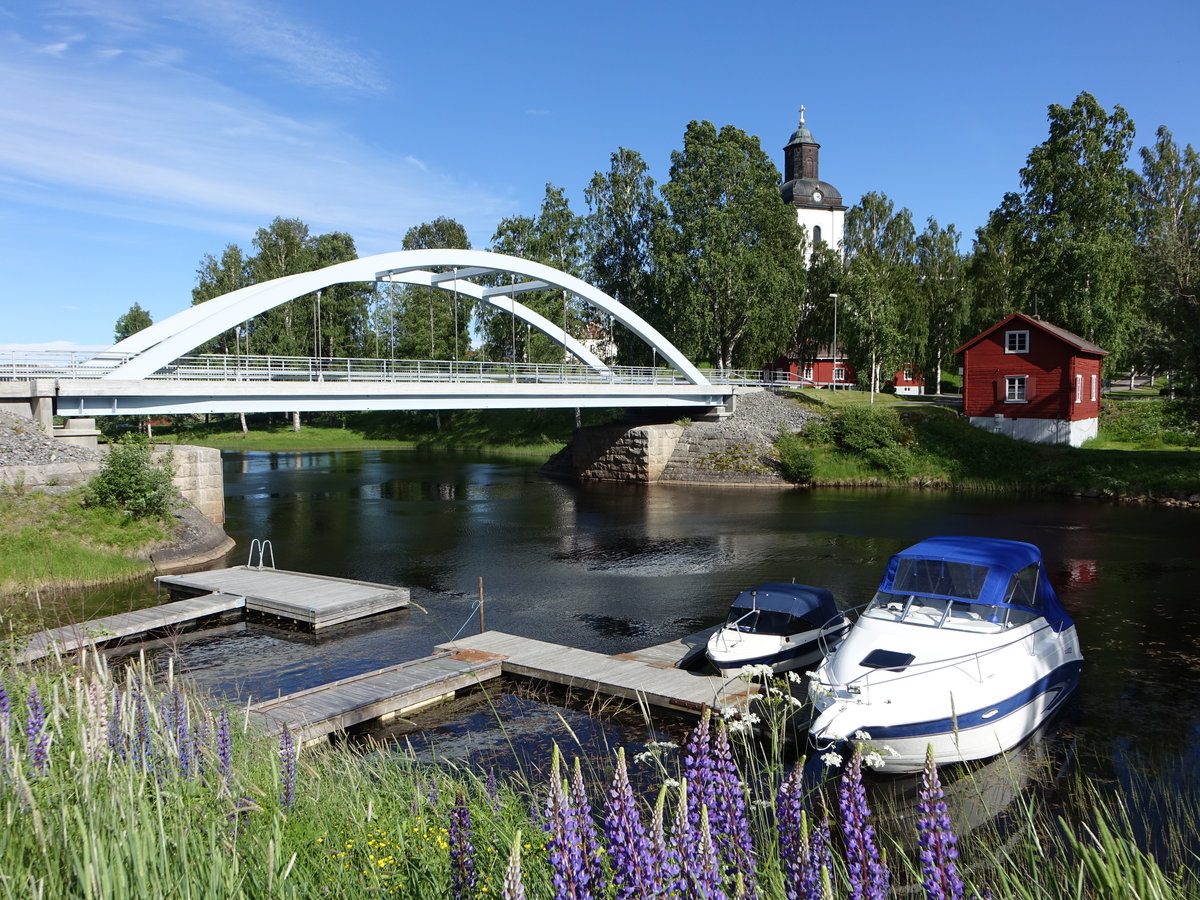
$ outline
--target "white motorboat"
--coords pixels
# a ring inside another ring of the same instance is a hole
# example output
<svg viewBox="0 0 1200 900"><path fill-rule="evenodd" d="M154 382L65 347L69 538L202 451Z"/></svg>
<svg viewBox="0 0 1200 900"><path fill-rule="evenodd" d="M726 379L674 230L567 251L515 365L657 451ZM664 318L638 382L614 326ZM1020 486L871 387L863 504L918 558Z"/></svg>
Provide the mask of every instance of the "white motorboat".
<svg viewBox="0 0 1200 900"><path fill-rule="evenodd" d="M842 642L814 672L808 689L816 711L809 738L820 753L861 741L881 751L885 771L908 772L921 770L929 744L939 764L990 757L1016 746L1060 707L1077 685L1083 660L1074 623L1063 609L1047 577L1039 550L1029 543L976 537L933 537L892 556L878 590Z"/></svg>
<svg viewBox="0 0 1200 900"><path fill-rule="evenodd" d="M838 610L829 590L799 584L767 583L741 592L731 606L726 622L710 636L706 648L707 658L724 673L736 672L746 666L767 665L780 672L811 665L821 659L849 629L849 622Z"/></svg>

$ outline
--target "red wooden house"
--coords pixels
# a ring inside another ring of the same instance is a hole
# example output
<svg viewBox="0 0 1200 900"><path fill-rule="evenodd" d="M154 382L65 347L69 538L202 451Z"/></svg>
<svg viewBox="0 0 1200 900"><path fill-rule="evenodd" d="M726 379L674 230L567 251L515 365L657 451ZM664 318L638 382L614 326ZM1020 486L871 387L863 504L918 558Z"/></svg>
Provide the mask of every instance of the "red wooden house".
<svg viewBox="0 0 1200 900"><path fill-rule="evenodd" d="M974 425L1026 441L1078 445L1097 435L1101 388L1101 362L1107 352L1089 341L1037 317L1016 312L959 347L955 352L963 356L963 412Z"/></svg>
<svg viewBox="0 0 1200 900"><path fill-rule="evenodd" d="M783 356L763 371L768 380L798 383L803 386L826 388L853 389L857 387L857 372L842 355L835 356L829 347L820 347L814 360L801 363L794 355ZM924 377L909 367L895 373L890 382L898 394L918 394L924 392Z"/></svg>

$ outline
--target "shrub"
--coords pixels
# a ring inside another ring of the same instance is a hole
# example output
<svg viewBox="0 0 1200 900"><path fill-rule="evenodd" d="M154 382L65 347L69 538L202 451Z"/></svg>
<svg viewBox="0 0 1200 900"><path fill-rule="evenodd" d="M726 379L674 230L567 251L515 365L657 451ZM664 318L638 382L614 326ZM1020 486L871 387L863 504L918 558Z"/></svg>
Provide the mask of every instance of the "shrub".
<svg viewBox="0 0 1200 900"><path fill-rule="evenodd" d="M870 448L864 451L863 456L873 467L883 471L895 478L908 478L915 469L915 459L908 448L899 444L894 444L886 447Z"/></svg>
<svg viewBox="0 0 1200 900"><path fill-rule="evenodd" d="M900 444L906 431L893 409L871 406L852 406L841 410L832 418L831 427L834 440L841 449L861 453L873 448L882 448Z"/></svg>
<svg viewBox="0 0 1200 900"><path fill-rule="evenodd" d="M149 444L142 436L127 434L112 445L100 472L89 482L84 491L84 501L86 505L120 509L133 518L165 517L176 507L178 494L172 482L173 468L168 460L164 465L153 462Z"/></svg>
<svg viewBox="0 0 1200 900"><path fill-rule="evenodd" d="M810 419L805 424L801 432L805 439L812 444L829 444L834 442L833 430L830 422L825 416Z"/></svg>
<svg viewBox="0 0 1200 900"><path fill-rule="evenodd" d="M816 460L811 450L806 446L799 436L781 426L775 445L779 460L781 475L793 483L808 483L812 481L816 467Z"/></svg>

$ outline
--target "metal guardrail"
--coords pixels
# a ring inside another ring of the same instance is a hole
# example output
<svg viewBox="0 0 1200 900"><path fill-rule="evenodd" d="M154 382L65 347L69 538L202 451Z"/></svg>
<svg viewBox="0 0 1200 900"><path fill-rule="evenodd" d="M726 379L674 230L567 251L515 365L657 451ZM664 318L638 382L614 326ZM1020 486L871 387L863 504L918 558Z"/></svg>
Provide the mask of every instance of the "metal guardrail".
<svg viewBox="0 0 1200 900"><path fill-rule="evenodd" d="M690 383L671 368L612 366L607 374L581 364L534 364L499 362L407 360L366 358L315 358L216 354L181 357L150 376L147 380L164 381L383 383L390 382L620 384L681 385ZM11 351L0 354L0 380L66 379L71 380L95 380L104 377L132 356L119 354L48 351ZM748 370L709 370L701 371L714 385L729 386L776 384L805 384L782 377L783 373Z"/></svg>

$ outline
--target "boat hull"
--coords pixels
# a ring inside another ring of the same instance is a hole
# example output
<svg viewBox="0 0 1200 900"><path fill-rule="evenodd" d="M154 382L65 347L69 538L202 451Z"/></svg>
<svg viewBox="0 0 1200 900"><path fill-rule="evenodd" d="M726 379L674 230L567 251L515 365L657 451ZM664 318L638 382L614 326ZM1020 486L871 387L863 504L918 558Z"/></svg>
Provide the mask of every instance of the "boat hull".
<svg viewBox="0 0 1200 900"><path fill-rule="evenodd" d="M844 620L833 627L798 635L777 636L742 632L726 627L721 628L710 637L706 650L708 660L725 675L736 674L747 666L769 665L775 672L787 672L811 666L821 661L845 634L850 624Z"/></svg>
<svg viewBox="0 0 1200 900"><path fill-rule="evenodd" d="M917 772L923 768L928 748L932 746L935 759L940 764L985 759L1010 750L1019 745L1059 710L1078 685L1082 662L1077 660L1065 664L1031 686L1003 700L960 714L922 721L891 721L870 706L851 703L836 703L823 711L813 723L809 738L818 751L848 749L856 735L863 735L862 743L880 753L885 771L899 773Z"/></svg>

